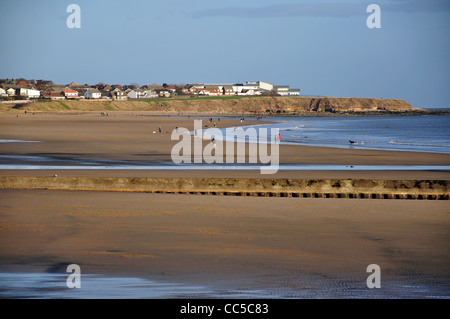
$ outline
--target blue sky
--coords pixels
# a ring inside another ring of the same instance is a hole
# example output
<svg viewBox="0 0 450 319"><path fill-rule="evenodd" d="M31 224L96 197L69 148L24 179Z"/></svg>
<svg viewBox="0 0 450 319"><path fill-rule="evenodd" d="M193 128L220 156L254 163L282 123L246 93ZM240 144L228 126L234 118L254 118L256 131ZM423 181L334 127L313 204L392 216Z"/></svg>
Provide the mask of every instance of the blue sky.
<svg viewBox="0 0 450 319"><path fill-rule="evenodd" d="M60 84L72 82L94 84L100 82L115 84L191 83L195 82L230 83L260 80L301 89L303 95L323 95L341 97L403 98L416 107L450 107L449 81L450 77L450 0L361 0L329 1L313 0L304 1L246 0L232 1L190 0L154 1L132 0L124 1L78 0L0 1L0 25L3 32L3 41L0 51L0 78L19 78L48 79ZM67 6L73 2L81 7L81 29L69 29L66 24ZM381 29L369 29L366 24L367 5L377 3L381 9Z"/></svg>

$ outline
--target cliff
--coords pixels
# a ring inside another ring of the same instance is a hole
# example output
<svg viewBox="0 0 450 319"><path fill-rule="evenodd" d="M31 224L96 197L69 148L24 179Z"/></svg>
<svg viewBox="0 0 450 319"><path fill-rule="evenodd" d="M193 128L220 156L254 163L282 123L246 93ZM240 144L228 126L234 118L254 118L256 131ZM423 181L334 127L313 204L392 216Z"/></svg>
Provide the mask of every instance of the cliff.
<svg viewBox="0 0 450 319"><path fill-rule="evenodd" d="M22 104L0 104L0 111L6 112L29 111L100 111L140 111L200 113L239 114L245 113L268 114L294 114L307 112L328 113L359 112L399 112L412 111L411 105L404 100L390 99L356 98L310 97L212 97L208 98L166 99L144 100L112 101L78 100L44 101Z"/></svg>

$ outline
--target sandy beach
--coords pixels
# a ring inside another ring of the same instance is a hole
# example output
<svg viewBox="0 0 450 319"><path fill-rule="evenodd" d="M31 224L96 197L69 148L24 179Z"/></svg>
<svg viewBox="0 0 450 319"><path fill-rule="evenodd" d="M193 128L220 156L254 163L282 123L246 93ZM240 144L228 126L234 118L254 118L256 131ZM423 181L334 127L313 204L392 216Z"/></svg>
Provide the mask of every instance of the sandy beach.
<svg viewBox="0 0 450 319"><path fill-rule="evenodd" d="M193 130L195 117L188 118L163 116L156 116L148 112L112 112L105 116L98 112L28 113L15 114L5 113L0 114L0 134L2 139L33 141L45 141L38 143L1 143L1 155L51 157L57 159L86 159L131 161L152 164L163 162L171 162L171 150L178 141L171 139L171 133L176 127ZM382 165L450 165L450 155L446 154L372 150L350 149L288 145L280 145L280 164ZM431 179L449 179L450 175L449 171L417 172L344 172L332 171L324 172L316 171L312 173L307 171L279 171L274 177L308 178L308 176L351 178L359 176L378 176L382 178L411 179L421 179L427 176ZM217 128L268 123L266 120L247 119L243 124L239 119L229 120L214 118ZM89 172L89 174L103 174L116 176L132 174L140 176L159 176L167 174L172 175L174 172L142 171L134 172ZM225 172L215 171L216 176L255 176L266 178L259 171L251 172ZM179 171L175 173L179 176L198 174L198 172ZM214 127L207 119L202 119L204 126ZM212 175L212 171L205 171L200 174ZM11 174L11 171L2 171L1 174ZM81 174L73 171L68 174ZM202 145L209 144L207 139Z"/></svg>
<svg viewBox="0 0 450 319"><path fill-rule="evenodd" d="M0 272L66 273L64 267L73 263L80 265L83 273L146 278L163 282L178 282L208 286L228 291L251 289L264 290L268 297L320 298L371 297L450 297L450 213L448 201L266 198L234 197L107 192L20 190L0 190ZM111 112L106 116L96 112L68 113L0 114L0 139L42 141L31 143L1 143L0 155L17 156L42 156L57 159L84 159L156 162L170 161L170 150L176 142L170 139L170 134L175 127L193 128L193 118L163 117L130 112ZM57 176L213 177L406 179L450 179L450 171L280 171L273 175L265 176L256 171L166 171L118 170L112 171L58 170L0 170L0 176ZM280 145L280 162L300 164L385 165L450 165L450 155L442 154L363 150ZM382 289L372 290L366 286L368 264L378 264L382 272ZM239 119L216 121L218 127L242 125ZM245 125L264 122L246 119ZM206 119L203 124L212 125Z"/></svg>

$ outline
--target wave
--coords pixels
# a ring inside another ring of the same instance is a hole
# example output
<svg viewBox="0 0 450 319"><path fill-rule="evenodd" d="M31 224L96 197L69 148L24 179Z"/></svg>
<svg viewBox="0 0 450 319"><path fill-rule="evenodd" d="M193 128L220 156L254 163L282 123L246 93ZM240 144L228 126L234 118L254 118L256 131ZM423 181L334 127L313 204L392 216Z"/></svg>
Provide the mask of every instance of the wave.
<svg viewBox="0 0 450 319"><path fill-rule="evenodd" d="M404 142L393 141L389 141L389 144L397 145L401 145L418 146L436 147L450 147L450 145L444 144L440 144L422 143Z"/></svg>
<svg viewBox="0 0 450 319"><path fill-rule="evenodd" d="M372 144L376 144L379 142L375 141L361 141L359 142L355 142L351 144L355 145L359 145Z"/></svg>
<svg viewBox="0 0 450 319"><path fill-rule="evenodd" d="M297 125L285 128L281 128L278 130L283 131L293 131L297 130L302 129L308 126L307 124L299 124Z"/></svg>

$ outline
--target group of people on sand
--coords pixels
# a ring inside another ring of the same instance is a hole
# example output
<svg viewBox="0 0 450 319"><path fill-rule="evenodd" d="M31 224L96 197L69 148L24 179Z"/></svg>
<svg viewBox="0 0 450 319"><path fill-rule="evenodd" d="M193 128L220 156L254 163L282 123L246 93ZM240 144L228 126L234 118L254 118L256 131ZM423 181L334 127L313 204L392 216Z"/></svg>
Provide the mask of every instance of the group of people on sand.
<svg viewBox="0 0 450 319"><path fill-rule="evenodd" d="M213 118L209 118L208 121L213 123L214 128L216 126L216 122L212 120L214 119ZM218 118L217 121L220 122L220 118Z"/></svg>

